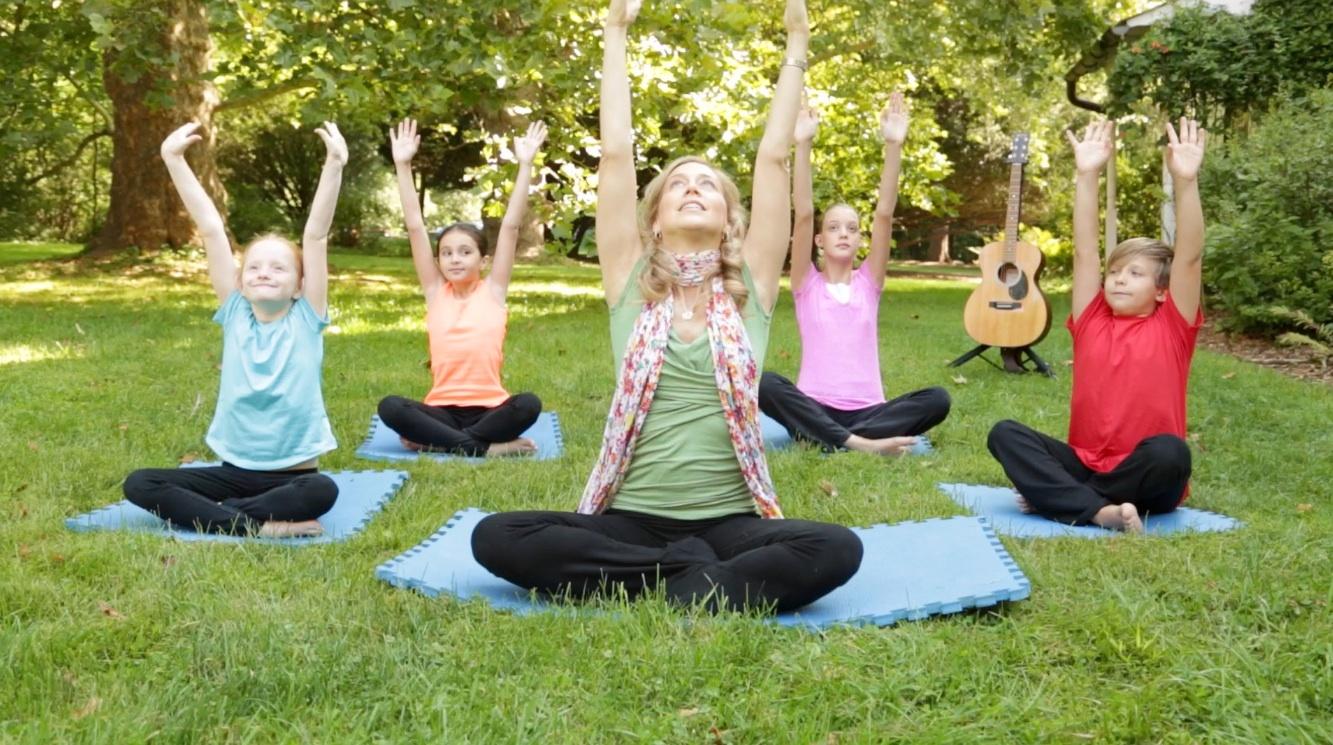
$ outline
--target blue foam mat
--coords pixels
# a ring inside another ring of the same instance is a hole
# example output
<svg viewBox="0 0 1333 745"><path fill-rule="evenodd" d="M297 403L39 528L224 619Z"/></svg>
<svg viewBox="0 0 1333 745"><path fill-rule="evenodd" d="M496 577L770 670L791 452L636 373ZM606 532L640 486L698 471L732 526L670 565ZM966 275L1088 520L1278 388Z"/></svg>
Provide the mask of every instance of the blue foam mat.
<svg viewBox="0 0 1333 745"><path fill-rule="evenodd" d="M360 532L409 477L406 472L393 470L379 471L348 471L324 472L338 484L339 494L332 509L318 518L325 531L321 536L292 538L267 538L205 533L176 527L125 500L65 520L67 528L79 532L121 530L139 532L155 532L185 541L258 542L286 545L306 545L343 541ZM186 467L203 467L211 464L197 463Z"/></svg>
<svg viewBox="0 0 1333 745"><path fill-rule="evenodd" d="M1018 493L1011 488L968 484L941 483L937 486L954 501L974 514L987 518L995 530L1005 535L1028 538L1067 536L1089 538L1103 538L1121 534L1119 532L1095 526L1076 526L1064 524L1035 515L1022 513L1017 504ZM1231 517L1193 508L1181 507L1172 512L1161 515L1149 515L1143 520L1146 534L1166 534L1180 532L1216 532L1232 530L1241 526L1241 522Z"/></svg>
<svg viewBox="0 0 1333 745"><path fill-rule="evenodd" d="M487 458L462 456L443 453L424 453L406 449L401 444L399 435L387 426L375 415L371 419L369 432L366 439L356 451L357 456L371 460L395 461L428 458L440 461L454 460L475 463L486 462ZM536 460L547 460L559 457L563 451L563 437L558 415L554 412L542 412L535 423L520 436L533 439L538 451L533 455L527 457Z"/></svg>
<svg viewBox="0 0 1333 745"><path fill-rule="evenodd" d="M913 620L1027 598L1030 593L1030 584L982 517L955 517L854 529L866 548L860 570L848 583L805 608L773 617L771 623L817 630L838 625L889 625L902 620ZM376 569L376 577L395 586L412 589L432 597L444 593L464 600L481 596L494 607L522 614L560 608L532 598L528 592L487 572L472 557L470 542L473 529L486 512L471 508L457 512L444 526L426 540Z"/></svg>
<svg viewBox="0 0 1333 745"><path fill-rule="evenodd" d="M760 417L761 429L766 451L782 450L793 446L795 442L785 427L775 420L766 415L761 413ZM908 453L912 455L927 455L935 452L932 444L925 435L918 435L916 443Z"/></svg>

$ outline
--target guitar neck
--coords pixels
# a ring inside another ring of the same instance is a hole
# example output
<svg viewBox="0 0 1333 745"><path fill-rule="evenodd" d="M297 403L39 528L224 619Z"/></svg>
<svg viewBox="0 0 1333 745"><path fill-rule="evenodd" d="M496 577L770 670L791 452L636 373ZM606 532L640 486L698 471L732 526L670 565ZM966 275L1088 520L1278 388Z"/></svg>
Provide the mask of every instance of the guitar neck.
<svg viewBox="0 0 1333 745"><path fill-rule="evenodd" d="M1019 218L1021 207L1021 197L1023 170L1023 163L1013 163L1011 167L1005 229L1005 260L1013 263L1015 256L1015 245L1018 239Z"/></svg>

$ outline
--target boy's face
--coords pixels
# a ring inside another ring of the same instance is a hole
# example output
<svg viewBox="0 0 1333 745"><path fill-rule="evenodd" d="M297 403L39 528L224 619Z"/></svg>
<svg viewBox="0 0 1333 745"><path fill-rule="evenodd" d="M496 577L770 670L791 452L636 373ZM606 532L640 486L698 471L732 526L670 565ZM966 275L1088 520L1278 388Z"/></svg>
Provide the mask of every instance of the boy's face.
<svg viewBox="0 0 1333 745"><path fill-rule="evenodd" d="M1157 287L1156 280L1159 269L1158 263L1152 259L1141 256L1137 256L1123 260L1109 267L1104 278L1104 298L1116 316L1145 316L1154 312L1158 304L1165 300L1165 289Z"/></svg>

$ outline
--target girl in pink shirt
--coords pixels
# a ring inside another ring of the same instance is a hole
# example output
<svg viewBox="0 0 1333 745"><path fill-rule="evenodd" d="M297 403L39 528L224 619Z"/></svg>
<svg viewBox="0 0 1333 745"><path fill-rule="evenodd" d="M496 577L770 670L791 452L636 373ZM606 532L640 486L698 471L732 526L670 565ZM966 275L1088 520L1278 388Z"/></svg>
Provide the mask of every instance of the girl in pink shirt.
<svg viewBox="0 0 1333 745"><path fill-rule="evenodd" d="M880 132L886 144L869 254L857 269L852 265L862 243L858 214L849 204L837 204L825 211L818 235L814 235L814 218L811 153L818 122L817 112L804 106L795 125L794 223L790 277L802 347L801 365L797 384L774 372L763 373L758 399L763 412L786 427L794 438L815 442L830 450L843 448L894 456L910 450L919 435L944 420L950 410L950 395L941 387L924 388L886 402L880 375L877 338L879 301L891 242L892 218L896 203L902 146L909 120L902 94L894 93L880 116ZM812 264L812 244L820 246L824 265L822 271Z"/></svg>

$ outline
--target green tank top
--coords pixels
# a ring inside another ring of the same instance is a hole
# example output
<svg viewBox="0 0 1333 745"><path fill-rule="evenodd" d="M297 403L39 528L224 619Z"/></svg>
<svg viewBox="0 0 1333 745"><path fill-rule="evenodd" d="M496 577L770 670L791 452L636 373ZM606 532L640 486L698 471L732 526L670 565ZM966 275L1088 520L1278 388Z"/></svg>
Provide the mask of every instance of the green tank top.
<svg viewBox="0 0 1333 745"><path fill-rule="evenodd" d="M684 520L705 519L755 511L755 504L742 475L729 434L716 383L712 353L706 331L690 343L683 342L672 331L669 338L657 388L622 485L611 504L613 508ZM618 376L625 349L644 304L638 279L646 264L641 258L631 273L618 303L610 309L611 340ZM743 271L743 280L750 293L742 317L758 370L762 370L771 320L758 301L753 280L747 266Z"/></svg>

